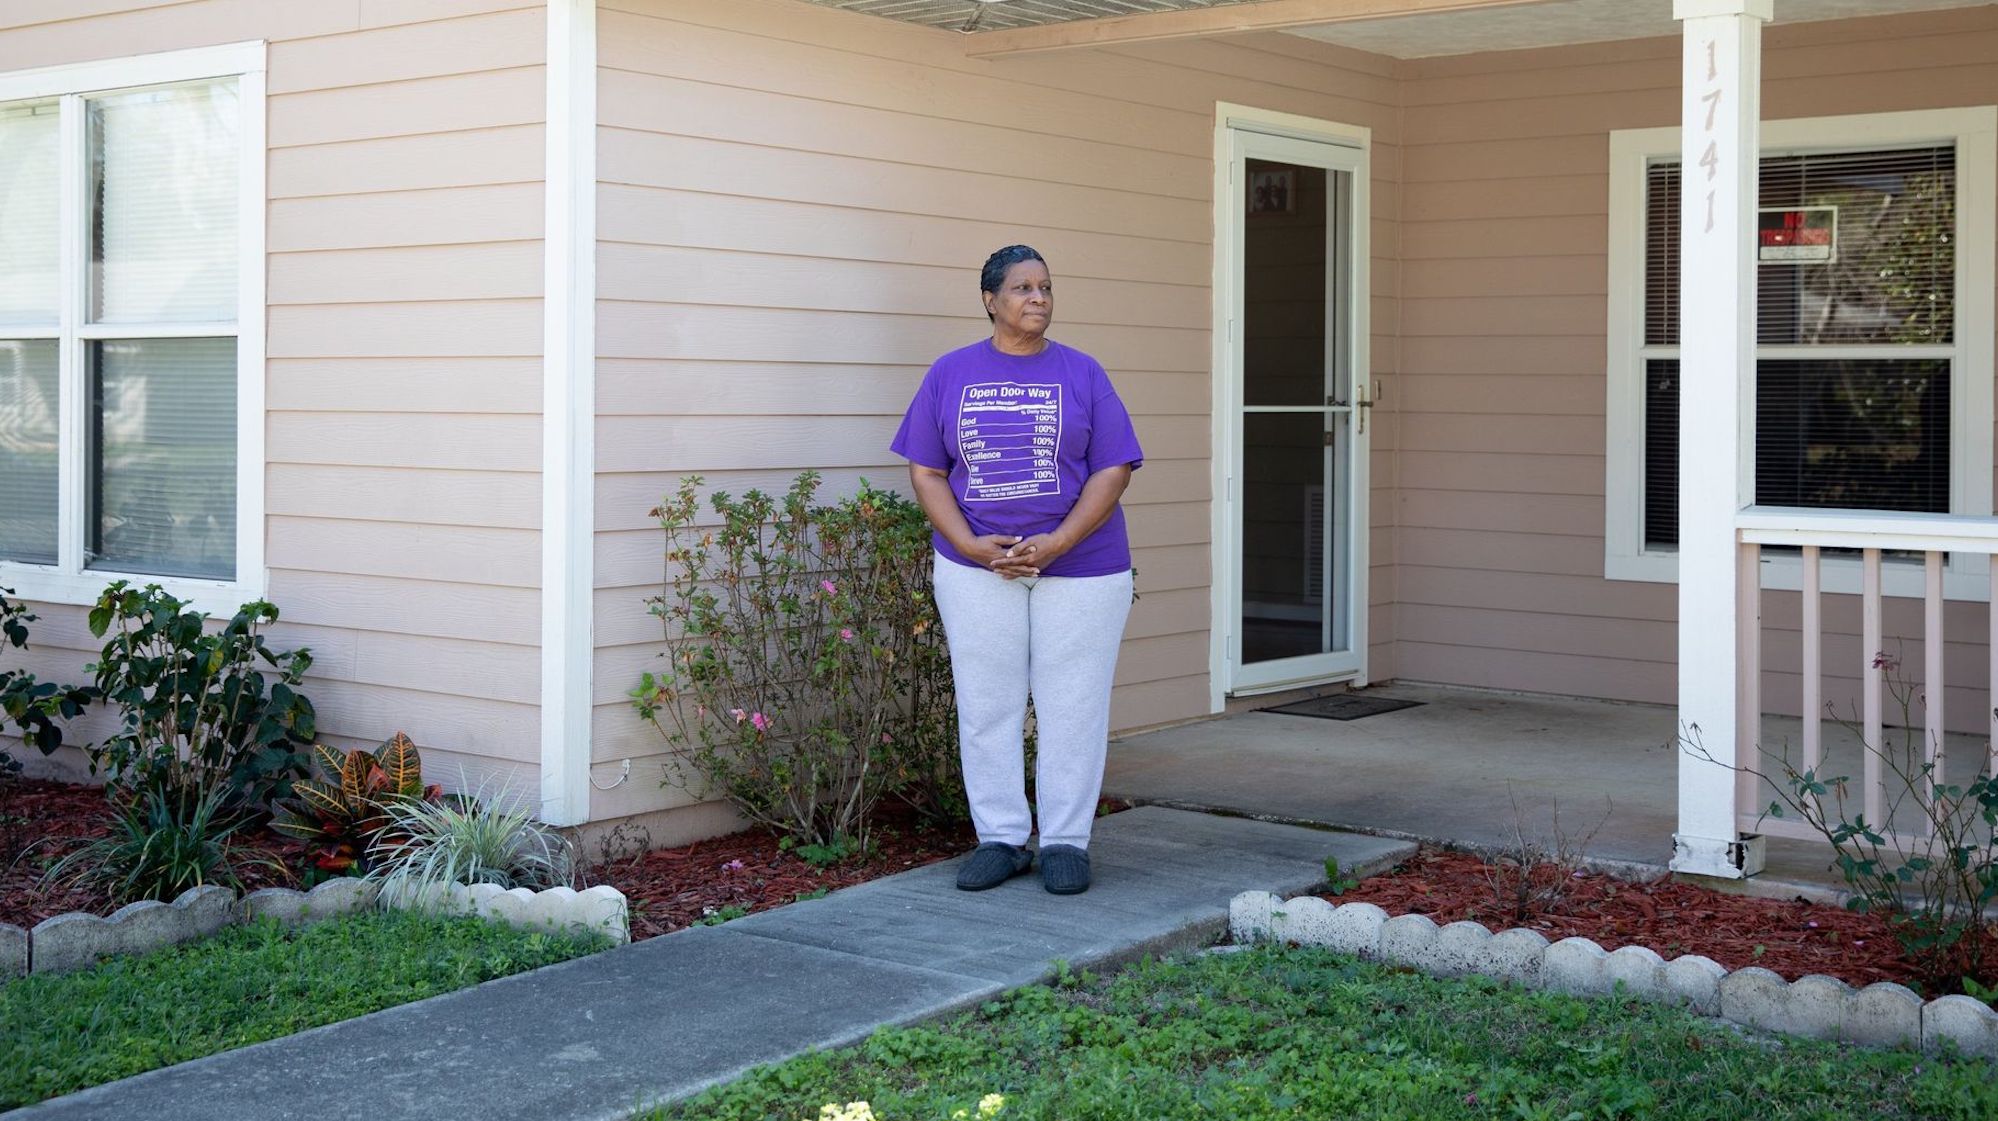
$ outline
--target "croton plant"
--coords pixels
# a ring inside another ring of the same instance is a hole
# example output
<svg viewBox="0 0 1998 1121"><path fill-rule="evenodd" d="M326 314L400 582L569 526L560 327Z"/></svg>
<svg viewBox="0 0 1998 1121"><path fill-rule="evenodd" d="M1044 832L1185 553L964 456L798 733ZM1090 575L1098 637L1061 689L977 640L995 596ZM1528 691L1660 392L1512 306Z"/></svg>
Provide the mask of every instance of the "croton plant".
<svg viewBox="0 0 1998 1121"><path fill-rule="evenodd" d="M345 751L318 743L313 750L318 778L294 783L294 799L280 804L271 825L275 831L306 841L308 862L321 872L339 875L367 872L371 850L394 842L387 834L391 821L384 805L397 799L436 802L442 799L441 786L423 783L419 751L405 734L398 732L374 751L356 749Z"/></svg>

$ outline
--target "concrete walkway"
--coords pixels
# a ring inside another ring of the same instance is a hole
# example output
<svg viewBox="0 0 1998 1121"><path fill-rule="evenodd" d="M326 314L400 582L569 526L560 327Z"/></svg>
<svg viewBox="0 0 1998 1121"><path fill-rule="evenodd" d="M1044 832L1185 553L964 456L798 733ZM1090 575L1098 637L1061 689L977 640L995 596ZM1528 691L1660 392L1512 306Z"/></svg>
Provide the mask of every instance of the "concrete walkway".
<svg viewBox="0 0 1998 1121"><path fill-rule="evenodd" d="M1031 874L982 894L955 891L956 861L927 867L716 927L701 927L308 1032L120 1081L5 1115L9 1118L175 1121L384 1121L402 1118L546 1121L620 1118L646 1104L677 1099L766 1062L858 1041L880 1025L912 1023L976 1005L1010 988L1047 978L1058 960L1079 969L1111 967L1141 956L1210 943L1225 929L1229 899L1245 889L1295 896L1321 883L1327 855L1359 874L1383 868L1413 850L1404 842L1147 806L1101 820L1091 847L1096 885L1084 896L1052 897Z"/></svg>
<svg viewBox="0 0 1998 1121"><path fill-rule="evenodd" d="M1560 831L1576 842L1595 829L1586 851L1591 858L1665 868L1677 825L1678 750L1675 711L1671 707L1408 685L1365 689L1364 695L1415 700L1421 706L1345 721L1255 711L1118 739L1111 744L1103 793L1133 802L1231 813L1494 850L1506 847L1517 824L1531 840L1552 841L1557 811ZM1830 848L1814 842L1771 839L1766 873L1744 886L1760 894L1833 893L1845 885L1830 868ZM1859 773L1858 747L1852 735L1827 728L1828 773ZM1762 743L1779 745L1801 742L1800 721L1771 715L1763 720ZM1983 741L1952 735L1952 759L1982 759Z"/></svg>

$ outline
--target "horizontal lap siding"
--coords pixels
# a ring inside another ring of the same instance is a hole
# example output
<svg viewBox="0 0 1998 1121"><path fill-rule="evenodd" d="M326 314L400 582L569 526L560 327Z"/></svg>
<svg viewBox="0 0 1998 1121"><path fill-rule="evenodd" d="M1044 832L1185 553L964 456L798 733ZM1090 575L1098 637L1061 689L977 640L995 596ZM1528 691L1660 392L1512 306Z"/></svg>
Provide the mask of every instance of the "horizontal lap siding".
<svg viewBox="0 0 1998 1121"><path fill-rule="evenodd" d="M1401 428L1397 554L1399 669L1406 678L1568 694L1666 702L1675 697L1676 586L1603 580L1608 131L1677 123L1679 43L1655 40L1406 63L1401 289ZM1763 113L1768 119L1988 104L1998 88L1998 9L1771 27L1765 35ZM1985 608L1953 603L1949 610L1948 708L1956 726L1982 726ZM1798 708L1798 596L1765 594L1765 703L1776 711ZM1849 697L1861 660L1853 597L1827 597L1827 698ZM1913 636L1902 660L1920 662L1919 601L1890 601L1887 634ZM1970 319L1989 330L1990 315Z"/></svg>
<svg viewBox="0 0 1998 1121"><path fill-rule="evenodd" d="M1375 128L1377 179L1399 166L1393 140L1395 84L1384 61L1280 36L1149 45L994 62L965 61L956 36L775 0L612 0L600 8L596 761L601 782L630 757L635 781L593 803L593 818L686 804L683 792L657 792L663 743L631 715L623 695L660 650L660 627L642 605L660 587L662 538L646 511L686 473L703 473L712 489L781 491L799 468L821 469L828 494L850 494L860 481L905 488L906 470L885 448L922 372L938 354L984 336L974 270L995 246L1026 241L1049 255L1060 291L1055 336L1102 359L1132 410L1149 458L1126 499L1140 589L1119 667L1112 720L1124 729L1206 712L1210 560L1212 147L1214 102L1228 100ZM1376 182L1375 273L1393 282L1395 189ZM1376 303L1375 368L1392 373L1393 291ZM1377 657L1386 660L1392 619L1376 610ZM1376 603L1388 581L1385 548L1377 550Z"/></svg>
<svg viewBox="0 0 1998 1121"><path fill-rule="evenodd" d="M539 755L539 652L541 256L545 13L540 2L447 0L215 0L153 5L105 0L84 6L18 2L0 9L0 70L265 38L268 42L268 282L266 527L271 598L283 613L275 644L311 646L316 660L308 685L326 742L354 747L406 730L424 750L433 779L534 791ZM51 666L75 674L92 645L78 609L40 607L39 639ZM74 18L36 17L61 7Z"/></svg>

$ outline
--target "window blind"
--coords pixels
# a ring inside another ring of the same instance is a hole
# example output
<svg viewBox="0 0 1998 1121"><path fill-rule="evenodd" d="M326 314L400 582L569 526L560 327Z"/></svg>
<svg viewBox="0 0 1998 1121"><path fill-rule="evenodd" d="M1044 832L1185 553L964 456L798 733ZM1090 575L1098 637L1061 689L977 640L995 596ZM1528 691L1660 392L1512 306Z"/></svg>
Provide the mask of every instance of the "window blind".
<svg viewBox="0 0 1998 1121"><path fill-rule="evenodd" d="M1779 223L1787 213L1812 222L1830 222L1828 259L1761 260L1756 272L1759 345L1949 344L1954 337L1956 155L1951 145L1910 149L1765 157L1760 165L1758 209L1763 223ZM1679 163L1660 160L1647 168L1645 344L1671 347L1679 342ZM1758 239L1758 256L1783 250L1766 235ZM1817 247L1797 245L1790 253L1801 253Z"/></svg>
<svg viewBox="0 0 1998 1121"><path fill-rule="evenodd" d="M99 323L234 322L236 315L238 183L237 98L235 82L136 91L94 98L90 102L92 320Z"/></svg>
<svg viewBox="0 0 1998 1121"><path fill-rule="evenodd" d="M58 323L60 297L58 107L54 102L0 106L0 332L7 326L53 327Z"/></svg>
<svg viewBox="0 0 1998 1121"><path fill-rule="evenodd" d="M1951 146L1769 157L1761 162L1757 247L1756 502L1763 505L1938 512L1950 509L1950 358L1911 348L1945 346L1955 340L1955 154ZM1648 167L1646 188L1645 345L1645 539L1647 547L1676 546L1679 394L1679 166L1666 160ZM1814 347L1911 347L1908 357L1811 352Z"/></svg>
<svg viewBox="0 0 1998 1121"><path fill-rule="evenodd" d="M58 341L49 339L0 341L0 559L39 564L57 563L58 475Z"/></svg>
<svg viewBox="0 0 1998 1121"><path fill-rule="evenodd" d="M102 341L90 345L94 428L90 459L90 532L88 567L162 575L225 578L234 576L236 511L236 339L229 338Z"/></svg>

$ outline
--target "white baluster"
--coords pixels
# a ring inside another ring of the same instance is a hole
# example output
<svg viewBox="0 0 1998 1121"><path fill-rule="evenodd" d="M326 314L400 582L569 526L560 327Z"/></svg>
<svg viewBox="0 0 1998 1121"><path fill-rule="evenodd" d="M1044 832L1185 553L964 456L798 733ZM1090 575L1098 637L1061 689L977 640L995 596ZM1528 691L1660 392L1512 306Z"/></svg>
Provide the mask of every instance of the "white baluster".
<svg viewBox="0 0 1998 1121"><path fill-rule="evenodd" d="M1820 547L1806 544L1802 549L1802 589L1801 593L1802 657L1802 744L1805 770L1815 773L1822 767L1822 621Z"/></svg>
<svg viewBox="0 0 1998 1121"><path fill-rule="evenodd" d="M1928 779L1920 785L1920 794L1926 804L1930 796L1932 784L1943 781L1946 692L1944 643L1943 554L1931 549L1925 553L1925 654L1924 671L1925 761L1932 766Z"/></svg>
<svg viewBox="0 0 1998 1121"><path fill-rule="evenodd" d="M1862 551L1863 561L1862 602L1862 655L1864 662L1862 697L1863 812L1868 824L1878 830L1884 827L1884 795L1880 752L1885 748L1882 739L1882 716L1884 681L1882 636L1881 549L1865 547Z"/></svg>

